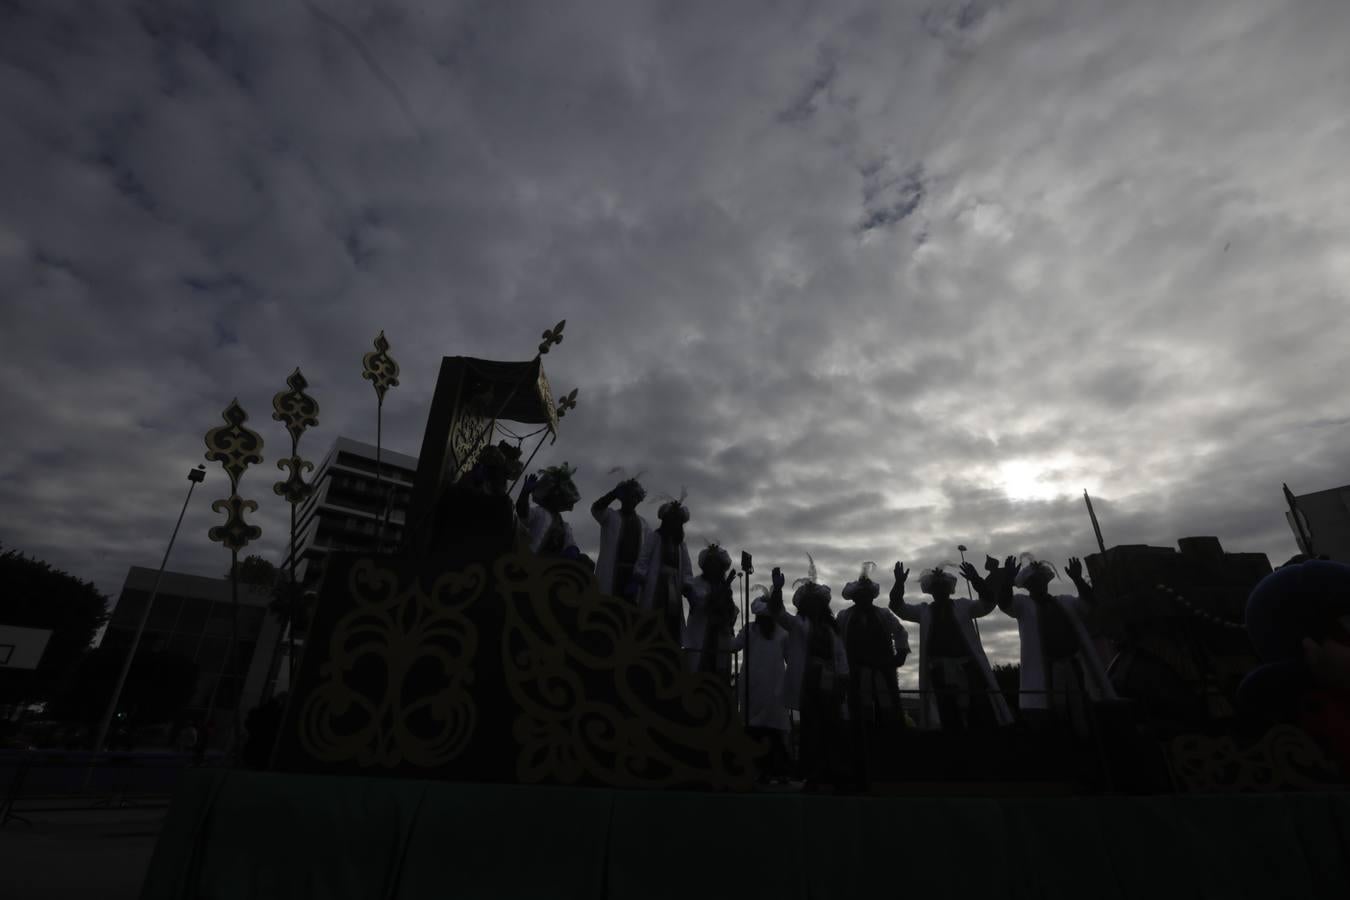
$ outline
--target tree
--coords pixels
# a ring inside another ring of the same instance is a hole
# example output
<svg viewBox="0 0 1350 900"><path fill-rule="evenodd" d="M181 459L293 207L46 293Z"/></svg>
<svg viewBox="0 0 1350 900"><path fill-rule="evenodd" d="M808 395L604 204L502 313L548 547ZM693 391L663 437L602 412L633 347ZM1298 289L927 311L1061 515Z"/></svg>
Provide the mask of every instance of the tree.
<svg viewBox="0 0 1350 900"><path fill-rule="evenodd" d="M308 620L308 613L304 601L303 587L300 583L292 584L287 571L280 569L259 555L251 555L239 564L239 579L241 584L268 591L270 595L268 610L281 625L271 659L276 659L280 651L283 639L290 634L290 651L288 658L292 677L294 673L295 641L296 632L304 628Z"/></svg>
<svg viewBox="0 0 1350 900"><path fill-rule="evenodd" d="M18 703L50 700L62 691L71 679L98 630L107 620L109 598L99 592L93 583L84 581L34 558L25 557L13 549L0 555L0 623L27 628L50 629L52 633L41 661L35 670L0 670L0 703Z"/></svg>

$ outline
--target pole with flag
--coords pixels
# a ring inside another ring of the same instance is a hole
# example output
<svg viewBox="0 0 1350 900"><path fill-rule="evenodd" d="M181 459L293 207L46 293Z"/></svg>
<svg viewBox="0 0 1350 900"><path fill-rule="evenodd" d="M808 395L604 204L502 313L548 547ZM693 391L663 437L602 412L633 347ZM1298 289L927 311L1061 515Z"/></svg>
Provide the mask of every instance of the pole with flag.
<svg viewBox="0 0 1350 900"><path fill-rule="evenodd" d="M1088 491L1085 488L1084 493L1085 503L1089 514L1094 531L1096 540L1100 551L1105 558L1106 548L1098 520L1095 513Z"/></svg>

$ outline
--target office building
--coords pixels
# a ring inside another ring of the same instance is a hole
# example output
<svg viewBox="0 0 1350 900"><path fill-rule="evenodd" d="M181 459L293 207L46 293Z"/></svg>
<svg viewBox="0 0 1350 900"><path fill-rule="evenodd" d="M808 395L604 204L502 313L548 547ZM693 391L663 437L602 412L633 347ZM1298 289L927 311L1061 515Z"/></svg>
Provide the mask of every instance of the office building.
<svg viewBox="0 0 1350 900"><path fill-rule="evenodd" d="M371 551L379 545L391 551L401 545L418 459L383 447L380 453L379 481L376 476L376 446L339 436L311 476L315 491L297 510L296 576L306 592L318 591L327 554L334 551ZM286 658L290 642L284 641L268 680L266 694L286 690L289 668ZM290 549L280 563L283 569L289 565ZM297 635L297 653L302 643Z"/></svg>
<svg viewBox="0 0 1350 900"><path fill-rule="evenodd" d="M218 745L224 741L240 689L245 713L261 701L267 670L281 628L275 616L268 614L269 593L241 585L238 592L237 645L238 670L231 664L230 649L235 618L230 580L164 571L137 652L169 651L188 658L198 665L197 683L183 717L203 722L214 702L214 742ZM133 566L129 571L100 644L101 648L129 649L155 581L156 570Z"/></svg>

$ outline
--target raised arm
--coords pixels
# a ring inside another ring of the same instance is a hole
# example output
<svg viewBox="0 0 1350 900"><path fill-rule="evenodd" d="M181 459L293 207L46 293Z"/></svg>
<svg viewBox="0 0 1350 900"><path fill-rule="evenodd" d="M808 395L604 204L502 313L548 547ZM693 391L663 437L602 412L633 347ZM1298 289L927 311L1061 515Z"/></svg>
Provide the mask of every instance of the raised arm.
<svg viewBox="0 0 1350 900"><path fill-rule="evenodd" d="M528 520L530 508L528 503L533 490L537 484L538 480L537 475L531 474L525 478L521 491L516 502L516 512L519 519L523 521Z"/></svg>
<svg viewBox="0 0 1350 900"><path fill-rule="evenodd" d="M1008 556L1005 560L1004 565L998 576L1000 580L997 586L996 597L997 606L1006 614L1015 617L1013 606L1013 588L1017 574L1020 568L1015 556Z"/></svg>
<svg viewBox="0 0 1350 900"><path fill-rule="evenodd" d="M919 622L920 607L915 604L909 604L904 601L904 591L909 571L904 568L902 562L896 562L894 569L894 583L890 593L888 608L899 618L906 621Z"/></svg>
<svg viewBox="0 0 1350 900"><path fill-rule="evenodd" d="M1089 607L1095 607L1096 601L1094 590L1084 577L1082 563L1080 558L1070 558L1066 571L1076 588L1079 598Z"/></svg>
<svg viewBox="0 0 1350 900"><path fill-rule="evenodd" d="M971 607L971 618L977 618L985 616L993 611L997 604L996 587L999 579L995 575L992 581L979 575L973 564L966 562L961 564L960 569L961 573L974 588L979 598ZM996 561L993 568L997 569Z"/></svg>
<svg viewBox="0 0 1350 900"><path fill-rule="evenodd" d="M783 591L785 580L780 568L775 567L772 571L772 587L767 600L770 615L778 625L791 634L800 631L801 623L796 617L787 613L784 606Z"/></svg>
<svg viewBox="0 0 1350 900"><path fill-rule="evenodd" d="M611 504L617 497L617 489L613 489L595 500L590 508L592 517L599 523L603 524L606 512Z"/></svg>

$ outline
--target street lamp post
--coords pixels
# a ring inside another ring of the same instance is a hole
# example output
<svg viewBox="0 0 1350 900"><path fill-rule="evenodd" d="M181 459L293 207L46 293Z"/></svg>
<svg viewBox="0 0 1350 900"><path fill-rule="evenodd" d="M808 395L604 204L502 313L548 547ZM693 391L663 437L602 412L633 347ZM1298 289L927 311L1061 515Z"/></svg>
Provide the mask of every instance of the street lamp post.
<svg viewBox="0 0 1350 900"><path fill-rule="evenodd" d="M95 754L103 751L108 733L122 692L157 594L158 588L175 540L195 486L204 480L206 472L205 467L200 464L187 473L190 484L189 490L155 579L148 599L137 626L132 642L117 679L107 708L99 726L94 747Z"/></svg>

